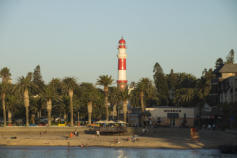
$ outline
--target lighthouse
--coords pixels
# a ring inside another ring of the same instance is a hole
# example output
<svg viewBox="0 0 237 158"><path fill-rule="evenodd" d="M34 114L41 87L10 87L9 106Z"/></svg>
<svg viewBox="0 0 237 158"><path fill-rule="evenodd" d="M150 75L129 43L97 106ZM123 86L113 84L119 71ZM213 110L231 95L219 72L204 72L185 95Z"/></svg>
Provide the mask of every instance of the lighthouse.
<svg viewBox="0 0 237 158"><path fill-rule="evenodd" d="M127 85L126 70L126 60L127 56L126 51L126 42L123 38L123 36L119 41L118 52L118 56L117 54L118 60L118 78L117 83L118 87L120 90L124 90L125 89Z"/></svg>

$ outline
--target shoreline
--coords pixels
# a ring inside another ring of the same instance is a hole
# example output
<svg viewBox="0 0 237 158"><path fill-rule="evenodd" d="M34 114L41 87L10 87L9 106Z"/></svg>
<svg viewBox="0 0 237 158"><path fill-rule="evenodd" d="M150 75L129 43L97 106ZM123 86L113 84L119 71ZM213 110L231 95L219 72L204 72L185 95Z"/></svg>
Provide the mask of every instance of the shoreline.
<svg viewBox="0 0 237 158"><path fill-rule="evenodd" d="M161 128L151 129L147 135L139 135L141 128L129 128L128 133L121 135L105 135L97 136L94 134L85 134L86 127L65 127L61 128L57 127L2 127L0 130L0 147L17 147L24 146L28 147L32 146L47 147L80 147L84 148L89 147L116 148L154 149L174 149L181 150L204 149L220 149L220 146L231 145L237 145L237 135L221 131L217 131L203 130L199 131L200 138L195 140L190 137L190 129L170 128ZM68 137L70 133L75 130L76 128L79 132L79 136L74 136L71 138ZM133 142L128 139L135 134L137 134L137 141Z"/></svg>
<svg viewBox="0 0 237 158"><path fill-rule="evenodd" d="M48 148L46 147L58 148L62 147L63 148L79 148L83 149L92 148L109 148L126 149L156 149L173 150L198 150L207 149L220 150L220 148L209 148L205 147L201 148L173 148L157 147L144 147L146 146L142 147L130 146L129 147L123 146L88 146L84 147L78 146L72 146L56 145L49 145L51 146L43 145L39 145L35 146L29 145L1 145L0 143L0 148L5 148L3 147L9 148L7 147L18 148L35 148L39 147L39 148L43 147Z"/></svg>

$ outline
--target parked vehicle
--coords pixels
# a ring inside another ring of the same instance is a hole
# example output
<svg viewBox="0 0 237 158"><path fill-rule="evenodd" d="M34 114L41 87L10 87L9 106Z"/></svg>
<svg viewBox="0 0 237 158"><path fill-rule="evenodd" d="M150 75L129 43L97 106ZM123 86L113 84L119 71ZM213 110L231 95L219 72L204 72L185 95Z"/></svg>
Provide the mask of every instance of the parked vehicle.
<svg viewBox="0 0 237 158"><path fill-rule="evenodd" d="M65 127L67 125L65 121L64 120L60 120L58 124L59 127Z"/></svg>

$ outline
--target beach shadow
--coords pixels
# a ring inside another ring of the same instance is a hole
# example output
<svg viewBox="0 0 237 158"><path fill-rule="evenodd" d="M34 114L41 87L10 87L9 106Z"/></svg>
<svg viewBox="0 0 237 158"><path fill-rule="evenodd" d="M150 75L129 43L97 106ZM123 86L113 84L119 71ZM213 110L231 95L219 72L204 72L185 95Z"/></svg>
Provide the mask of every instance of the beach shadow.
<svg viewBox="0 0 237 158"><path fill-rule="evenodd" d="M222 145L237 144L237 135L227 133L223 131L203 130L201 130L197 131L197 137L191 137L190 130L189 128L149 128L144 134L144 130L141 129L143 128L135 128L133 129L134 133L132 134L135 134L141 137L155 138L159 138L160 141L165 142L173 146L176 146L180 148L190 148L188 149L195 148L218 148ZM192 139L195 138L197 139Z"/></svg>

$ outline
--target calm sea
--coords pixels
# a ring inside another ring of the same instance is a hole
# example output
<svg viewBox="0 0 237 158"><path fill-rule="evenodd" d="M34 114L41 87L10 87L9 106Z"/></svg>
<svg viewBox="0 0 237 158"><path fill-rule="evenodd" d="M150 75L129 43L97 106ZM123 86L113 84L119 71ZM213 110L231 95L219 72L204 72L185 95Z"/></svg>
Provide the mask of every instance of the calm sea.
<svg viewBox="0 0 237 158"><path fill-rule="evenodd" d="M0 158L236 158L237 155L221 154L218 150L210 149L181 150L165 149L144 149L124 148L113 148L91 147L85 148L73 147L69 147L71 148L65 147L0 147Z"/></svg>

